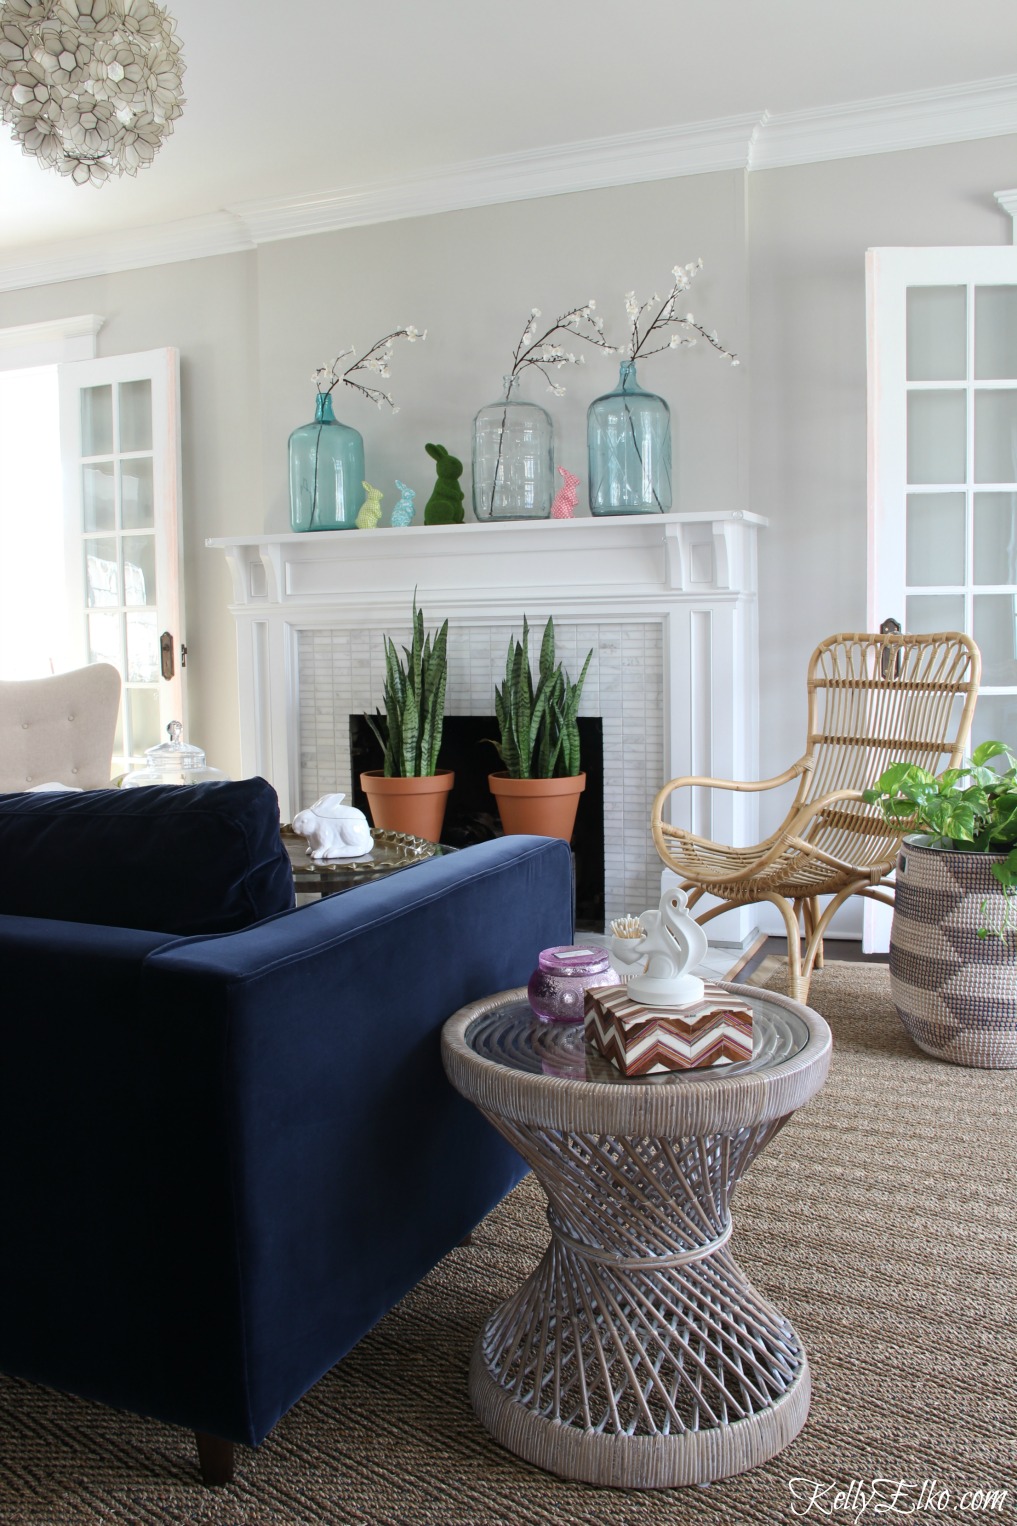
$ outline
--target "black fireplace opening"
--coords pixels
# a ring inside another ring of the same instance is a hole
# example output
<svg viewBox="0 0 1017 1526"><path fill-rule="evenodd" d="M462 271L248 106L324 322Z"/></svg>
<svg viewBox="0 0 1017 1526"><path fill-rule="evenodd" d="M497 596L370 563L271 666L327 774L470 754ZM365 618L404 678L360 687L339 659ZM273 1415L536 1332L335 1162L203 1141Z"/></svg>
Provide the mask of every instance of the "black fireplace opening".
<svg viewBox="0 0 1017 1526"><path fill-rule="evenodd" d="M447 805L441 840L452 847L462 848L503 835L496 804L488 786L488 775L502 767L493 740L498 733L496 717L447 716L444 721L439 767L452 769L455 780ZM580 798L572 845L575 873L577 930L603 931L604 923L603 723L600 717L579 717L580 754L588 782ZM363 715L349 716L350 750L354 805L369 814L366 798L360 784L360 772L383 767L382 749Z"/></svg>

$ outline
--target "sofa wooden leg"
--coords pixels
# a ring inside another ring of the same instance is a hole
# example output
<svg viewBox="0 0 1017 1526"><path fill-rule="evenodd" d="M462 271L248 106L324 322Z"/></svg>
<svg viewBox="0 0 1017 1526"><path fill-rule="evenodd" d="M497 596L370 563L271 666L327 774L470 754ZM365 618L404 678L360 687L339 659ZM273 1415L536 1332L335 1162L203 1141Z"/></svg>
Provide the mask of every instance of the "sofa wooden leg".
<svg viewBox="0 0 1017 1526"><path fill-rule="evenodd" d="M226 1485L234 1478L234 1443L204 1432L196 1431L195 1435L202 1481L205 1485L215 1487Z"/></svg>

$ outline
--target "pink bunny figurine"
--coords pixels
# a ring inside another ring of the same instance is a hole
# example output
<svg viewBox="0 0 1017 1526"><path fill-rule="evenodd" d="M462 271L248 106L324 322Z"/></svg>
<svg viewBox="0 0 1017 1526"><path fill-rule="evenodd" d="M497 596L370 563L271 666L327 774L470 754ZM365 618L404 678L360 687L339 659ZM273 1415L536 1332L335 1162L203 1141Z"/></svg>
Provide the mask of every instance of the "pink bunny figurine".
<svg viewBox="0 0 1017 1526"><path fill-rule="evenodd" d="M563 479L563 484L554 497L549 516L556 519L566 519L574 517L578 499L577 491L580 479L562 466L558 466L558 471Z"/></svg>

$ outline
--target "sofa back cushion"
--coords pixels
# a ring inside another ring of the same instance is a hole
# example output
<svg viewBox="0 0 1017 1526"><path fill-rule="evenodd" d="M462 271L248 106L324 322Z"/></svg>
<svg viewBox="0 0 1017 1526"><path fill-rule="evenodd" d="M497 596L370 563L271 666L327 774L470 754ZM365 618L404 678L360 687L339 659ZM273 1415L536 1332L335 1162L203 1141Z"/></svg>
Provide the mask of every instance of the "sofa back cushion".
<svg viewBox="0 0 1017 1526"><path fill-rule="evenodd" d="M292 870L281 836L277 794L267 780L257 778L186 786L152 786L71 793L0 794L0 913L190 935L235 931L294 905Z"/></svg>

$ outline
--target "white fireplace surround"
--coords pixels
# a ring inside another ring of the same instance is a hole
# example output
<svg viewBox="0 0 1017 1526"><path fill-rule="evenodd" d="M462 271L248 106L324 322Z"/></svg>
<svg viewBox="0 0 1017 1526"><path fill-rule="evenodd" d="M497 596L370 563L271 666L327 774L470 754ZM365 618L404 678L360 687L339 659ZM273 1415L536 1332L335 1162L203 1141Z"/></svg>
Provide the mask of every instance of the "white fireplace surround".
<svg viewBox="0 0 1017 1526"><path fill-rule="evenodd" d="M758 775L756 536L764 520L747 512L697 513L255 536L208 540L226 554L232 575L238 638L242 770L268 778L278 791L284 821L326 790L351 790L348 716L380 707L384 677L383 634L408 642L414 589L430 630L449 617L448 715L494 714L494 686L503 676L507 641L528 617L534 662L545 620L553 614L559 655L574 678L588 650L594 651L579 713L602 717L604 749L605 906L608 918L656 904L661 869L649 831L650 803L663 782L687 772L748 780ZM755 796L726 792L699 792L694 805L696 830L727 841L753 841ZM739 942L751 931L744 912L724 916L723 939Z"/></svg>

